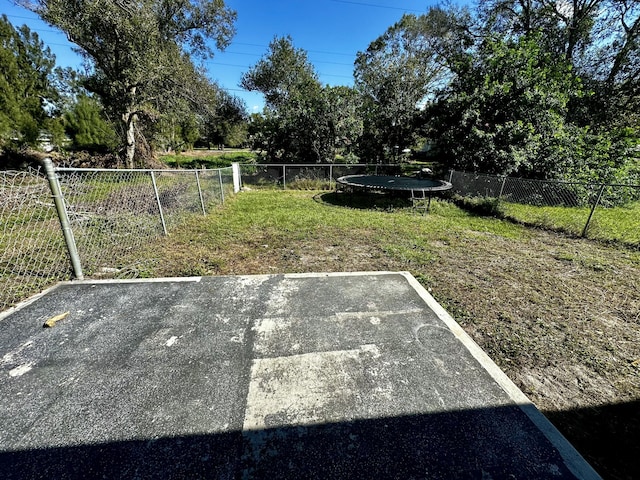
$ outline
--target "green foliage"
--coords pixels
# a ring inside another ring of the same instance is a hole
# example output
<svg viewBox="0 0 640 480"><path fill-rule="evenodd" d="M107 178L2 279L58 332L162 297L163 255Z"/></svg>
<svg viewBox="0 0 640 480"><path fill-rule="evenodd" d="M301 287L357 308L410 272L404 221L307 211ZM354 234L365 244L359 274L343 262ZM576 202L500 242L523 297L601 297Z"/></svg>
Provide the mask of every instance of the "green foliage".
<svg viewBox="0 0 640 480"><path fill-rule="evenodd" d="M44 20L61 29L91 63L93 70L84 83L86 88L100 97L111 117L122 122L122 142L125 147L127 166L133 166L137 138L142 131L135 126L140 119L145 119L144 126L151 124L163 113L177 111L186 103L195 109L207 112L213 110L217 88L192 64L191 55L206 58L214 53L206 40L213 39L216 48L221 49L227 46L234 32L235 13L226 7L222 0L202 1L166 2L162 0L143 0L136 2L69 2L65 0L20 0L21 4L39 14Z"/></svg>
<svg viewBox="0 0 640 480"><path fill-rule="evenodd" d="M244 146L247 141L249 127L246 112L246 107L242 101L236 97L234 97L223 91L219 91L217 106L214 114L203 118L203 134L200 141L209 146L214 145L225 145L235 149Z"/></svg>
<svg viewBox="0 0 640 480"><path fill-rule="evenodd" d="M456 76L431 110L434 117L432 124L436 150L452 168L490 173L515 174L527 177L555 177L572 163L574 139L583 132L565 122L569 101L582 96L582 89L579 80L572 73L570 65L542 50L540 33L518 39L486 38L477 51L462 58L454 68Z"/></svg>
<svg viewBox="0 0 640 480"><path fill-rule="evenodd" d="M548 163L560 163L550 175L570 179L609 182L624 179L633 181L633 176L625 177L629 172L629 163L633 163L639 137L640 81L640 57L638 47L640 39L640 3L626 0L577 0L560 5L543 0L520 1L516 0L482 0L479 9L481 24L478 36L482 38L495 35L512 40L532 38L540 31L544 34L536 38L543 53L564 62L572 68L571 75L581 79L583 95L570 97L563 119L564 125L553 137L544 130L540 131L541 138L551 145L552 157ZM546 174L538 172L538 176L550 176ZM539 156L548 154L544 150Z"/></svg>
<svg viewBox="0 0 640 480"><path fill-rule="evenodd" d="M0 147L28 145L35 146L41 130L46 127L47 119L46 105L56 99L56 92L51 83L55 58L48 48L40 41L39 37L26 26L15 29L4 14L0 19L0 69L3 73L0 77Z"/></svg>
<svg viewBox="0 0 640 480"><path fill-rule="evenodd" d="M241 152L230 152L221 154L209 155L197 155L193 156L179 155L161 155L160 160L172 168L206 168L210 169L230 167L233 162L245 164L250 163L255 163L257 156L254 152L243 151Z"/></svg>
<svg viewBox="0 0 640 480"><path fill-rule="evenodd" d="M398 153L404 149L413 146L419 133L417 126L421 107L450 74L443 52L456 49L455 44L464 45L469 41L459 25L466 14L452 10L446 11L440 8L431 8L427 14L422 16L406 15L377 39L373 41L365 52L359 52L356 59L354 74L358 91L363 95L362 119L364 123L364 133L360 143L360 155L375 161L397 161Z"/></svg>
<svg viewBox="0 0 640 480"><path fill-rule="evenodd" d="M259 91L264 94L267 105L264 118L254 123L254 129L259 124L266 133L261 140L267 140L262 145L270 159L282 161L323 161L321 152L316 148L318 111L321 107L321 86L316 72L310 63L304 50L295 48L290 37L277 37L269 44L269 52L241 78L241 86L250 91Z"/></svg>
<svg viewBox="0 0 640 480"><path fill-rule="evenodd" d="M472 213L484 216L491 216L500 218L504 216L502 205L499 199L490 197L464 197L457 195L453 197L453 202L461 208Z"/></svg>
<svg viewBox="0 0 640 480"><path fill-rule="evenodd" d="M248 129L253 148L264 151L269 161L286 162L331 162L337 153L351 153L362 130L362 122L359 116L360 98L354 90L348 87L322 87L314 68L309 62L305 51L294 47L290 37L274 38L270 45L268 54L243 75L242 84L245 89L263 92L268 105L263 115L253 114Z"/></svg>
<svg viewBox="0 0 640 480"><path fill-rule="evenodd" d="M84 95L80 95L74 105L64 115L64 122L66 131L70 137L75 148L86 150L111 150L115 148L117 144L117 135L111 123L104 119L103 108L94 98Z"/></svg>
<svg viewBox="0 0 640 480"><path fill-rule="evenodd" d="M322 92L324 103L323 114L319 119L324 129L323 138L327 145L326 159L334 162L338 154L347 163L356 163L357 159L355 152L359 141L363 133L364 121L361 114L363 102L362 97L357 90L344 86L331 87L325 86Z"/></svg>

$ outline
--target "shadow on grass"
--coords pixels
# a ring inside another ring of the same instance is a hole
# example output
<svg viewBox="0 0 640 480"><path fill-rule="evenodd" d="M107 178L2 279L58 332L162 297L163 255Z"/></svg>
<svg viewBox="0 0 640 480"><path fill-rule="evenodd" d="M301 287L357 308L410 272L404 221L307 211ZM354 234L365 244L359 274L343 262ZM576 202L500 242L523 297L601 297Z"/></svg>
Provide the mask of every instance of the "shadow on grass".
<svg viewBox="0 0 640 480"><path fill-rule="evenodd" d="M392 211L398 209L403 209L412 207L412 203L408 194L394 194L374 192L339 192L335 191L326 193L319 194L314 197L316 201L330 205L349 208L367 210L381 210Z"/></svg>
<svg viewBox="0 0 640 480"><path fill-rule="evenodd" d="M553 412L544 412L545 416L550 420L603 477L607 479L623 480L640 479L640 400L630 402L606 405L595 407Z"/></svg>
<svg viewBox="0 0 640 480"><path fill-rule="evenodd" d="M275 425L271 428L177 437L147 438L128 441L116 441L98 444L79 444L54 448L39 448L0 452L0 477L6 480L40 478L73 479L98 478L152 478L156 479L209 478L227 479L240 478L396 479L401 478L460 479L482 479L535 478L578 479L569 469L556 449L552 446L517 405L489 408L359 420L306 426L285 424L287 419L265 417L265 423Z"/></svg>

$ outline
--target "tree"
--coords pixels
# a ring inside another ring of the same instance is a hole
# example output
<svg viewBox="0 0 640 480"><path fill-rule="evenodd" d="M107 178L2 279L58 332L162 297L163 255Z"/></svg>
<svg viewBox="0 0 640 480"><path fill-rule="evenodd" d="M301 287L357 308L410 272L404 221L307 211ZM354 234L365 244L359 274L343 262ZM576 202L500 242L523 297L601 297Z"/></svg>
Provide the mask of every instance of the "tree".
<svg viewBox="0 0 640 480"><path fill-rule="evenodd" d="M318 119L324 122L325 128L324 140L327 145L326 157L333 160L338 153L348 158L355 157L358 143L363 133L362 107L363 107L362 97L358 91L353 88L344 86L324 86L323 93L325 108L325 113Z"/></svg>
<svg viewBox="0 0 640 480"><path fill-rule="evenodd" d="M558 59L542 47L541 33L516 39L486 38L477 50L463 58L454 68L455 78L441 94L430 112L432 116L431 133L437 155L450 167L487 173L516 174L532 177L553 177L567 170L575 159L571 146L583 132L565 122L570 99L582 96L581 82L572 74L571 66L566 62Z"/></svg>
<svg viewBox="0 0 640 480"><path fill-rule="evenodd" d="M277 37L269 44L269 52L241 78L241 86L250 91L259 91L264 94L266 102L266 115L270 138L264 145L268 157L285 161L303 161L309 159L318 162L327 160L325 145L321 137L322 123L320 119L324 111L325 104L322 94L322 87L314 68L308 60L305 50L295 48L290 37Z"/></svg>
<svg viewBox="0 0 640 480"><path fill-rule="evenodd" d="M632 162L640 142L640 119L637 113L640 109L640 3L636 0L574 0L562 2L551 0L483 0L480 11L485 21L485 35L491 35L494 31L513 38L525 37L540 31L545 33L540 39L542 48L556 57L562 57L572 68L573 74L581 79L585 95L572 98L569 104L566 119L571 126L586 134L581 138L573 138L576 146L585 141L584 148L570 151L582 151L584 168L573 171L573 175L581 175L593 178L593 172L598 172L597 177L603 182L616 176L613 172L629 172L625 163Z"/></svg>
<svg viewBox="0 0 640 480"><path fill-rule="evenodd" d="M423 105L432 98L436 90L444 85L450 76L449 64L453 56L468 45L469 40L464 28L466 13L452 10L446 11L440 8L432 8L426 15L418 16L405 14L398 23L392 26L381 36L370 44L366 51L358 53L355 64L356 87L364 97L364 138L361 146L364 154L370 158L394 159L398 150L410 146L415 142L416 123Z"/></svg>
<svg viewBox="0 0 640 480"><path fill-rule="evenodd" d="M75 43L94 69L84 85L88 90L99 95L107 110L120 120L127 167L133 167L136 148L136 122L143 116L149 121L158 118L162 107L174 97L181 97L196 105L203 103L200 96L205 77L192 65L191 56L205 58L213 55L213 51L205 42L211 38L219 50L227 46L234 32L235 12L227 8L222 0L140 0L136 2L116 2L108 0L98 0L90 2L73 2L66 0L19 0L20 4L40 15L44 20L64 31L71 42Z"/></svg>
<svg viewBox="0 0 640 480"><path fill-rule="evenodd" d="M117 142L117 135L112 124L104 119L102 105L93 98L82 94L77 97L76 101L63 116L65 128L76 148L90 150L109 150L113 149Z"/></svg>
<svg viewBox="0 0 640 480"><path fill-rule="evenodd" d="M208 145L227 145L231 147L240 147L246 142L248 133L248 120L246 112L246 106L242 100L221 90L218 97L217 108L214 114L203 119L204 127L204 139Z"/></svg>
<svg viewBox="0 0 640 480"><path fill-rule="evenodd" d="M565 58L592 94L573 104L570 113L574 122L584 126L588 125L600 131L606 130L615 125L624 127L637 126L637 117L633 114L640 106L640 3L635 0L574 0L563 2L548 0L482 0L480 10L486 22L485 32L497 32L517 38L538 31L546 32L541 40L545 50ZM626 121L631 118L633 125Z"/></svg>
<svg viewBox="0 0 640 480"><path fill-rule="evenodd" d="M55 64L55 58L49 49L39 39L38 35L25 26L15 29L4 14L0 19L0 69L3 73L0 77L0 148L11 143L34 145L42 129L48 126L47 106L56 100L57 93L52 84L53 69Z"/></svg>

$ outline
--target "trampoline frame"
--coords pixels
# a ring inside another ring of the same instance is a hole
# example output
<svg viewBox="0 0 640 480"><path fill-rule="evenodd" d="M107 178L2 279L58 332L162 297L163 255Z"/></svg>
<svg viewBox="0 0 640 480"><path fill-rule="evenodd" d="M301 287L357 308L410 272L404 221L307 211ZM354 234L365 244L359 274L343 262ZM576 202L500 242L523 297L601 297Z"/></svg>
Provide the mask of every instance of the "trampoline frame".
<svg viewBox="0 0 640 480"><path fill-rule="evenodd" d="M411 192L413 196L415 192L427 193L450 190L452 187L452 183L442 180L423 179L412 177L400 176L378 175L359 174L357 175L349 175L340 177L335 181L341 185L350 187L354 189L369 190L398 191ZM365 178L388 179L388 185L382 185L379 183L353 182L352 180L357 178ZM427 182L433 185L423 187L415 186L402 186L400 182L408 180L414 183ZM396 179L400 181L398 184L395 183Z"/></svg>
<svg viewBox="0 0 640 480"><path fill-rule="evenodd" d="M442 180L436 180L402 176L374 175L358 174L360 175L347 175L336 179L337 184L341 186L336 189L347 187L352 191L360 190L366 192L370 191L403 192L410 192L412 205L417 208L415 203L427 200L427 204L425 208L426 212L430 211L432 193L450 190L452 187L452 183ZM371 183L350 181L356 178L388 178L388 186L379 182ZM432 184L429 186L420 187L418 186L402 186L402 180L410 180L412 184L423 182ZM400 180L399 184L395 184L396 179Z"/></svg>

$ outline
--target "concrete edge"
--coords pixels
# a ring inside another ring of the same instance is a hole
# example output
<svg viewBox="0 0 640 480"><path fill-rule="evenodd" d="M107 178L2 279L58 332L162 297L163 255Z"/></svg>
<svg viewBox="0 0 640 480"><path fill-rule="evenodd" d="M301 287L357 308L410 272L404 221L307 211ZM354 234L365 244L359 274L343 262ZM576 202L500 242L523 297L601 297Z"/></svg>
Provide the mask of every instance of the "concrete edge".
<svg viewBox="0 0 640 480"><path fill-rule="evenodd" d="M99 284L123 284L142 283L146 283L187 282L200 282L203 277L164 277L162 278L145 278L123 279L89 279L65 281L59 283L59 285L76 285Z"/></svg>
<svg viewBox="0 0 640 480"><path fill-rule="evenodd" d="M404 276L408 282L434 312L447 326L469 351L473 356L499 385L541 431L558 451L566 465L575 476L584 480L603 480L600 476L573 446L494 362L462 328L453 318L415 278L410 272L397 272Z"/></svg>
<svg viewBox="0 0 640 480"><path fill-rule="evenodd" d="M1 321L12 314L20 310L33 303L42 297L46 295L57 288L62 284L68 282L59 282L54 285L36 294L8 309L4 311L0 312L0 321Z"/></svg>
<svg viewBox="0 0 640 480"><path fill-rule="evenodd" d="M317 273L313 272L305 273L290 273L284 274L284 278L289 278L293 279L302 278L313 278L336 277L347 277L370 276L374 275L378 276L385 275L397 275L403 272L377 271L360 271L358 272L333 272Z"/></svg>

